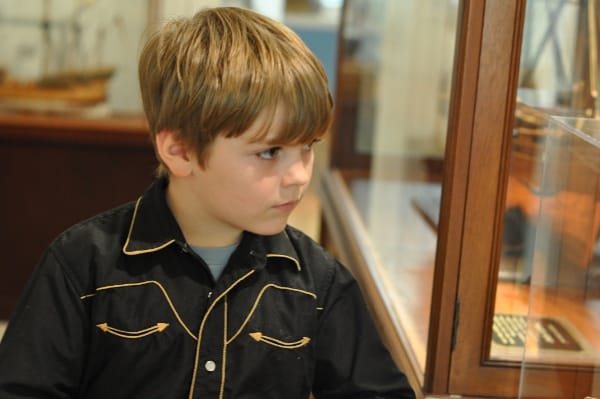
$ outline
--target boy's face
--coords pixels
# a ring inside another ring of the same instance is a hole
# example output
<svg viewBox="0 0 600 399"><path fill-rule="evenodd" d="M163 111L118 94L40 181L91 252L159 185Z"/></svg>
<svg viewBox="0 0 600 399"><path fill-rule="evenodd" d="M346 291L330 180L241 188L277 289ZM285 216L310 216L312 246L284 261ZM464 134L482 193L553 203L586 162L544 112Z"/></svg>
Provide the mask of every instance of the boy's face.
<svg viewBox="0 0 600 399"><path fill-rule="evenodd" d="M284 115L280 107L275 114L275 118L265 138L257 143L253 140L262 127L262 117L258 119L249 129L240 136L232 138L218 136L210 148L205 168L195 165L189 182L197 208L193 212L202 215L201 219L216 234L222 231L229 233L225 236L245 230L264 235L276 234L284 228L291 213L302 197L310 181L314 158L312 143L293 145L278 145L269 143L277 137Z"/></svg>

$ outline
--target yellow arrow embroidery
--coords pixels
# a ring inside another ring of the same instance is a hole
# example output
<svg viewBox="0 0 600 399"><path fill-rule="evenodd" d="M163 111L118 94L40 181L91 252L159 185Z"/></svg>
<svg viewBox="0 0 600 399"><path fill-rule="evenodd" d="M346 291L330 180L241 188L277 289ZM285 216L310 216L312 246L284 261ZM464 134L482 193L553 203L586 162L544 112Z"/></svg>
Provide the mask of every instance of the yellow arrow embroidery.
<svg viewBox="0 0 600 399"><path fill-rule="evenodd" d="M271 337L264 335L259 332L248 333L254 340L258 342L262 342L278 347L285 349L293 349L301 347L309 343L311 338L305 336L300 339L296 341L291 342L287 342Z"/></svg>
<svg viewBox="0 0 600 399"><path fill-rule="evenodd" d="M142 330L136 331L128 331L115 328L110 326L106 323L102 323L96 325L99 329L106 333L112 334L124 338L132 339L141 338L155 333L159 333L165 330L169 325L168 323L158 323L155 325Z"/></svg>

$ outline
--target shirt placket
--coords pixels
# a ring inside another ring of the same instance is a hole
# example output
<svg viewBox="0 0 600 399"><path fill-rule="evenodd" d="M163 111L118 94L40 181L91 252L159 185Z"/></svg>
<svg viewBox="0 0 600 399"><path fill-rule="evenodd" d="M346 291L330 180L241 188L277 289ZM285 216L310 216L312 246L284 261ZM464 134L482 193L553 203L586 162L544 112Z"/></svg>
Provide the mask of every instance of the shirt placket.
<svg viewBox="0 0 600 399"><path fill-rule="evenodd" d="M225 379L227 367L227 333L228 307L227 294L233 290L236 285L253 274L255 270L250 270L232 283L226 289L219 293L213 292L210 296L211 301L202 321L198 335L197 351L192 383L189 398L217 398L222 399L224 395Z"/></svg>

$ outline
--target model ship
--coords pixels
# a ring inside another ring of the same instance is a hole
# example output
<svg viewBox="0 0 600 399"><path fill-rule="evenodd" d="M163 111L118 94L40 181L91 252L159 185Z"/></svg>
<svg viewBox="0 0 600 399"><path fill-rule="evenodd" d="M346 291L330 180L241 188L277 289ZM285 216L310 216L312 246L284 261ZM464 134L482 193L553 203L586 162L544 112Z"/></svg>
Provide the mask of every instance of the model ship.
<svg viewBox="0 0 600 399"><path fill-rule="evenodd" d="M29 80L20 79L12 75L10 71L0 67L0 107L5 109L33 111L74 112L96 108L106 104L108 93L108 84L116 69L111 66L81 66L82 62L72 62L80 59L82 26L78 21L78 17L83 9L95 2L88 1L80 2L68 20L58 21L50 19L50 0L45 0L42 21L19 19L6 20L2 22L20 25L31 25L42 30L43 43L43 53L39 56L42 67L41 77ZM52 42L51 29L60 29L64 39L66 31L72 36L71 44ZM103 40L104 32L97 32L97 42Z"/></svg>
<svg viewBox="0 0 600 399"><path fill-rule="evenodd" d="M36 81L25 82L10 78L5 73L0 85L0 102L11 102L22 105L43 105L48 102L58 102L64 105L71 104L75 106L94 105L107 101L107 85L114 72L114 68L110 67L103 68L73 70L46 76Z"/></svg>

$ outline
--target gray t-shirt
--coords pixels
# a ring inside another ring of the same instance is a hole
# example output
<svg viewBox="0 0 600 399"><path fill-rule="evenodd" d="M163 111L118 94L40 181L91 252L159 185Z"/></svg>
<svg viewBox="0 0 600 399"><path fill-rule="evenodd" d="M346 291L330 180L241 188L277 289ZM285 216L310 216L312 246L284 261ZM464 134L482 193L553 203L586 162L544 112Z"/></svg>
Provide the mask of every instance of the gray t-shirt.
<svg viewBox="0 0 600 399"><path fill-rule="evenodd" d="M224 247L206 247L190 246L207 264L215 280L217 280L225 267L228 260L231 255L237 247L238 243Z"/></svg>

